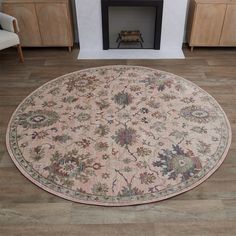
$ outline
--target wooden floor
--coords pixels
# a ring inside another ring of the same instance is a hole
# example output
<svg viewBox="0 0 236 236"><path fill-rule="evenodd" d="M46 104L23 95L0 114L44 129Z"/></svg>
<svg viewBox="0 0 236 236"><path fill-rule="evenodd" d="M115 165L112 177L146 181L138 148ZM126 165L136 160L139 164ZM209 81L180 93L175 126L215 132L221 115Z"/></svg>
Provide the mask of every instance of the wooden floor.
<svg viewBox="0 0 236 236"><path fill-rule="evenodd" d="M112 236L125 235L132 236L177 235L195 235L199 236L204 235L236 235L236 106L236 49L197 49L192 53L187 49L185 49L186 60L83 60L76 60L78 50L73 50L72 54L63 49L24 49L25 64L18 63L15 50L8 49L0 52L0 236L7 236L15 235L34 236L54 235L59 236L69 235L78 236ZM216 98L227 114L231 123L233 134L232 144L226 160L217 172L201 185L190 191L168 200L160 202L138 206L128 207L99 207L73 203L48 193L36 186L20 174L10 159L5 146L5 136L7 125L12 113L23 99L42 84L59 76L70 72L86 68L111 64L140 65L168 71L184 77L200 86Z"/></svg>

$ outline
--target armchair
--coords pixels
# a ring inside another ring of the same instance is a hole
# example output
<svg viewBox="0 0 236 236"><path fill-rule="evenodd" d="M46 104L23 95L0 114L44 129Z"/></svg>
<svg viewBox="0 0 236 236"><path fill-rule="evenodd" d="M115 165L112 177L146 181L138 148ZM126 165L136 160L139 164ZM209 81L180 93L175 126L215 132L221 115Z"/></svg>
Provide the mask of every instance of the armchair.
<svg viewBox="0 0 236 236"><path fill-rule="evenodd" d="M17 48L18 53L20 62L24 62L24 59L22 50L19 37L18 35L19 29L18 24L16 18L0 12L0 50L4 49L9 47L16 46Z"/></svg>

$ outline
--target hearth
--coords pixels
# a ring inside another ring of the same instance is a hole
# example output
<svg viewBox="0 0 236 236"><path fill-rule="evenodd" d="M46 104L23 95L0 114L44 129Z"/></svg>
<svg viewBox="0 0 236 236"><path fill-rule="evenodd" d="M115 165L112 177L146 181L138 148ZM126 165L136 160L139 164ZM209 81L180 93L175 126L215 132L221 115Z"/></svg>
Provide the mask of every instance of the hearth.
<svg viewBox="0 0 236 236"><path fill-rule="evenodd" d="M163 0L101 0L102 16L103 49L105 50L118 48L116 49L152 49L159 50L161 42L162 23L163 5Z"/></svg>

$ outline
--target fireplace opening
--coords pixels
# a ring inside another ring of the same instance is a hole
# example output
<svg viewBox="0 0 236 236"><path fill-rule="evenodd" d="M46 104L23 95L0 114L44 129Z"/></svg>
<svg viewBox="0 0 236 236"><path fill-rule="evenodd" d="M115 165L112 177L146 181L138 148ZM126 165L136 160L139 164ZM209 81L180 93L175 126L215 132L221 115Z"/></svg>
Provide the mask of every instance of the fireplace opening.
<svg viewBox="0 0 236 236"><path fill-rule="evenodd" d="M103 50L112 49L160 49L161 35L162 20L163 4L163 0L102 0L102 16L103 38Z"/></svg>

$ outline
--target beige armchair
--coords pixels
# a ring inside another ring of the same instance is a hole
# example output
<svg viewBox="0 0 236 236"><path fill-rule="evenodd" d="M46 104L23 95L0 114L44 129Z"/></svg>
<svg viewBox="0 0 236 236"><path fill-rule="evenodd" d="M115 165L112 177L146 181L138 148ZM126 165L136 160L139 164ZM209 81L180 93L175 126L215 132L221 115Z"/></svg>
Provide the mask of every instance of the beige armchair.
<svg viewBox="0 0 236 236"><path fill-rule="evenodd" d="M18 35L19 29L17 21L14 17L8 15L0 12L0 50L10 47L15 46L17 47L19 58L20 62L24 62L24 59L22 50L19 37Z"/></svg>

